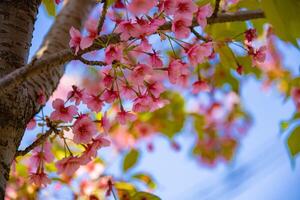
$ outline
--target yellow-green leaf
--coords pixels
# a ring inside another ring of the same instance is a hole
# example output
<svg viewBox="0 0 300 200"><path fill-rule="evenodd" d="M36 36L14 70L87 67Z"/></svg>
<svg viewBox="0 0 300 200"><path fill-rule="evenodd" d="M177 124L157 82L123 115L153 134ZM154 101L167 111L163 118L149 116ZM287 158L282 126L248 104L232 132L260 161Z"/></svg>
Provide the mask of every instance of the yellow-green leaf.
<svg viewBox="0 0 300 200"><path fill-rule="evenodd" d="M161 200L158 196L145 192L137 192L132 198L132 200Z"/></svg>
<svg viewBox="0 0 300 200"><path fill-rule="evenodd" d="M129 170L131 168L137 163L139 156L139 152L137 150L133 149L132 150L131 149L125 157L123 163L123 171L125 172Z"/></svg>
<svg viewBox="0 0 300 200"><path fill-rule="evenodd" d="M54 0L43 0L42 2L47 11L47 13L51 16L55 16L56 14L56 8Z"/></svg>
<svg viewBox="0 0 300 200"><path fill-rule="evenodd" d="M300 126L299 126L295 128L290 134L287 141L288 147L290 152L293 157L295 157L300 151Z"/></svg>

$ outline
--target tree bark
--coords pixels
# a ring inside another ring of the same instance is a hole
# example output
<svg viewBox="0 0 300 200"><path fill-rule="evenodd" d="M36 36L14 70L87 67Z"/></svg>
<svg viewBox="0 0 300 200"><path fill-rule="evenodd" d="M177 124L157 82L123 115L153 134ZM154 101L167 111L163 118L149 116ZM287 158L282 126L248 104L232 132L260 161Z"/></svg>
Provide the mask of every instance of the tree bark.
<svg viewBox="0 0 300 200"><path fill-rule="evenodd" d="M37 97L39 92L43 91L48 98L56 88L64 72L64 66L45 69L40 72L21 84L17 86L12 90L8 91L0 96L0 199L4 199L6 183L9 178L10 167L17 151L26 128L26 125L33 116L40 110L41 106L37 104ZM23 66L27 63L29 50L31 43L34 23L37 13L40 0L0 0L0 78L14 70ZM68 47L69 37L69 30L71 26L81 28L83 22L96 2L93 0L66 0L64 7L56 19L54 24L45 38L40 50L38 52L32 62L50 54Z"/></svg>
<svg viewBox="0 0 300 200"><path fill-rule="evenodd" d="M0 3L0 78L12 71L25 65L27 62L29 51L31 44L32 34L34 27L34 23L40 2L40 0L1 0ZM20 137L25 129L26 121L23 116L32 105L27 106L29 101L21 97L27 93L25 88L21 87L19 88L15 88L10 92L4 95L1 95L0 102L0 199L4 199L6 183L9 177L10 166L14 158L14 155L19 144ZM17 109L22 108L22 113ZM21 95L13 95L17 93Z"/></svg>

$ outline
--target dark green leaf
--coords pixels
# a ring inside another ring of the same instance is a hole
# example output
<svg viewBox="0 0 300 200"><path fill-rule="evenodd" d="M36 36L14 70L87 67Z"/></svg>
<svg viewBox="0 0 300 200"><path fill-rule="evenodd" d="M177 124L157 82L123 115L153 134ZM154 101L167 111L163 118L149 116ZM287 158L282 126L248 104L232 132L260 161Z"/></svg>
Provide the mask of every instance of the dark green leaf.
<svg viewBox="0 0 300 200"><path fill-rule="evenodd" d="M137 163L139 156L139 152L137 150L133 149L132 150L128 152L128 153L125 157L123 163L123 171L125 172L129 170L131 168Z"/></svg>
<svg viewBox="0 0 300 200"><path fill-rule="evenodd" d="M54 0L42 0L42 2L46 9L48 14L51 16L55 16L56 14L56 8Z"/></svg>
<svg viewBox="0 0 300 200"><path fill-rule="evenodd" d="M132 198L132 200L161 200L158 196L145 192L137 192Z"/></svg>
<svg viewBox="0 0 300 200"><path fill-rule="evenodd" d="M293 157L295 157L300 151L300 126L299 126L295 128L290 134L288 138L287 142L289 149L290 152Z"/></svg>

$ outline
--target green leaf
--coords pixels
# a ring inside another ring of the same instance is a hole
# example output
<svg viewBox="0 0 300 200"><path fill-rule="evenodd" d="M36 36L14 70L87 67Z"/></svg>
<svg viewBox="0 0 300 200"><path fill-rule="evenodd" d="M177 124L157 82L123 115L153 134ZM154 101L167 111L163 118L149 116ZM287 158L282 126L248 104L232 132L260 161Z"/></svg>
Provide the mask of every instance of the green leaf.
<svg viewBox="0 0 300 200"><path fill-rule="evenodd" d="M296 47L298 46L297 41L296 39L300 37L300 26L299 19L300 1L296 0L285 0L284 2L281 0L262 0L261 3L267 19L273 26L275 29L275 33L282 39L286 41L290 42Z"/></svg>
<svg viewBox="0 0 300 200"><path fill-rule="evenodd" d="M226 22L228 23L224 23L212 24L206 27L206 32L215 40L222 40L226 39L231 38L244 32L247 28L246 23L244 22Z"/></svg>
<svg viewBox="0 0 300 200"><path fill-rule="evenodd" d="M123 163L123 171L125 172L129 170L131 168L137 163L139 156L139 152L137 150L133 149L132 150L131 149L125 157Z"/></svg>
<svg viewBox="0 0 300 200"><path fill-rule="evenodd" d="M150 193L144 192L137 192L132 198L131 200L161 200L159 197Z"/></svg>
<svg viewBox="0 0 300 200"><path fill-rule="evenodd" d="M281 121L280 124L280 132L282 133L288 129L290 124L290 122L288 121Z"/></svg>
<svg viewBox="0 0 300 200"><path fill-rule="evenodd" d="M156 187L156 185L152 178L149 174L142 173L138 173L134 175L133 174L132 178L140 181L144 183L151 189L155 189Z"/></svg>
<svg viewBox="0 0 300 200"><path fill-rule="evenodd" d="M186 114L184 108L184 102L185 102L183 98L179 93L173 92L166 92L162 94L162 99L170 100L169 101L170 103L165 106L164 107L153 112L149 114L150 113L143 113L139 115L139 119L141 119L146 122L152 124L155 128L156 126L157 131L165 135L169 138L173 138L175 134L181 131L184 125Z"/></svg>
<svg viewBox="0 0 300 200"><path fill-rule="evenodd" d="M194 127L198 135L199 140L200 139L203 139L204 135L205 120L204 116L196 114L193 115L194 119Z"/></svg>
<svg viewBox="0 0 300 200"><path fill-rule="evenodd" d="M47 11L47 13L51 16L55 16L56 14L56 7L54 1L55 0L42 0L42 2Z"/></svg>
<svg viewBox="0 0 300 200"><path fill-rule="evenodd" d="M260 4L259 4L258 0L242 0L238 2L237 7L241 8L245 8L253 10L259 9L260 8Z"/></svg>
<svg viewBox="0 0 300 200"><path fill-rule="evenodd" d="M209 3L213 4L214 2L214 0L197 0L196 3L198 6L202 6Z"/></svg>
<svg viewBox="0 0 300 200"><path fill-rule="evenodd" d="M287 141L288 147L290 152L293 157L295 157L300 151L300 126L299 126L295 128L290 134Z"/></svg>
<svg viewBox="0 0 300 200"><path fill-rule="evenodd" d="M134 191L136 190L134 186L134 185L131 184L126 182L116 182L115 181L114 186L117 190L121 190Z"/></svg>

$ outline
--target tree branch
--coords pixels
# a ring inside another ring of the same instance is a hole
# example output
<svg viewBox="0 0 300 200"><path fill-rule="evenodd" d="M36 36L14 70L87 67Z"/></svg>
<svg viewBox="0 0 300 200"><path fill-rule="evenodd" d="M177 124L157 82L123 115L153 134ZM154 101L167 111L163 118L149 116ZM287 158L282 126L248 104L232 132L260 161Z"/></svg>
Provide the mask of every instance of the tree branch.
<svg viewBox="0 0 300 200"><path fill-rule="evenodd" d="M16 152L15 157L22 156L26 155L28 153L36 147L40 145L44 142L45 142L48 137L54 132L55 132L55 130L51 128L50 129L46 131L46 133L37 138L35 141L23 150L20 150Z"/></svg>
<svg viewBox="0 0 300 200"><path fill-rule="evenodd" d="M34 62L32 62L24 67L16 70L11 73L0 79L0 93L6 91L10 89L15 85L20 83L25 80L32 75L42 70L49 69L66 63L69 61L76 59L76 57L70 49L66 49L68 50L63 50L57 53L54 53L46 57L39 59ZM222 13L215 17L211 17L207 19L208 24L221 23L227 22L242 21L261 18L265 17L263 10L255 10L253 11L240 11L232 13ZM94 44L90 47L84 50L78 52L79 57L85 53L103 48L103 44L115 44L121 42L119 34L112 33L108 35L104 35L95 40ZM172 25L171 22L167 22L158 29L161 30L170 30ZM193 21L192 27L198 26L197 22Z"/></svg>
<svg viewBox="0 0 300 200"><path fill-rule="evenodd" d="M98 29L98 33L99 35L102 30L102 26L103 27L107 12L108 8L108 0L102 0L105 2L103 4L103 8L101 16L99 22L98 27L97 31Z"/></svg>
<svg viewBox="0 0 300 200"><path fill-rule="evenodd" d="M103 66L108 65L104 62L100 61L93 61L87 60L83 58L80 56L81 57L77 57L77 61L78 60L87 65L94 66Z"/></svg>
<svg viewBox="0 0 300 200"><path fill-rule="evenodd" d="M220 3L221 0L216 0L215 7L213 12L212 17L216 17L217 16L219 11Z"/></svg>

